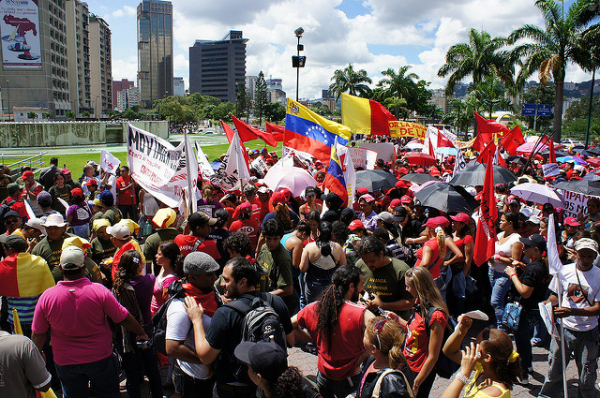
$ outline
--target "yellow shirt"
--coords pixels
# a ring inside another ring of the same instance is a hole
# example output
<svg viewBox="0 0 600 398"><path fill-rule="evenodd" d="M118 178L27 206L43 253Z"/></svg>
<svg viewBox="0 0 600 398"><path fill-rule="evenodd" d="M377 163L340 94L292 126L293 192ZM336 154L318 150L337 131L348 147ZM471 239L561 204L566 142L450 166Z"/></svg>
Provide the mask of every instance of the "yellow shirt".
<svg viewBox="0 0 600 398"><path fill-rule="evenodd" d="M469 384L465 385L465 393L464 398L510 398L511 394L509 389L505 389L501 383L493 383L492 385L500 389L503 393L498 397L493 397L481 391L490 385L487 383L482 383L477 386L475 385L476 381L480 375L484 371L480 363L477 363L475 367L476 372L474 377Z"/></svg>

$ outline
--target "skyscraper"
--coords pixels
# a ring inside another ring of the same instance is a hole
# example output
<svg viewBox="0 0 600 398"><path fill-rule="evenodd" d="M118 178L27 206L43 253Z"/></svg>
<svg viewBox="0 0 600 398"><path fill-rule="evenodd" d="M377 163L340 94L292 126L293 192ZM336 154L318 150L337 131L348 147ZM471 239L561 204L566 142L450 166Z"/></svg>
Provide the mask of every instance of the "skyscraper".
<svg viewBox="0 0 600 398"><path fill-rule="evenodd" d="M137 12L138 26L138 85L141 97L141 107L152 108L154 100L163 98L173 94L173 36L172 13L172 3L168 1L150 0L143 0L138 6Z"/></svg>
<svg viewBox="0 0 600 398"><path fill-rule="evenodd" d="M246 44L248 39L243 38L242 31L235 31L231 30L223 39L215 41L211 40L197 40L189 50L190 85L189 90L190 94L197 93L213 96L220 99L224 102L236 102L236 84L245 84L246 62Z"/></svg>
<svg viewBox="0 0 600 398"><path fill-rule="evenodd" d="M92 14L89 19L90 23L89 29L90 34L91 88L90 93L95 117L101 117L106 115L108 111L113 109L114 105L112 92L111 41L111 31L106 23L103 19Z"/></svg>

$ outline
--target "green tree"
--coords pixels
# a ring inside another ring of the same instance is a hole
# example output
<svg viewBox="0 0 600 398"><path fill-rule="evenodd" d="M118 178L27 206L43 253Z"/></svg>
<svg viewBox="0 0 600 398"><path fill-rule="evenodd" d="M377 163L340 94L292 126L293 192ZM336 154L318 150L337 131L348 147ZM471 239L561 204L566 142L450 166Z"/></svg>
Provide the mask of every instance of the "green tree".
<svg viewBox="0 0 600 398"><path fill-rule="evenodd" d="M509 85L513 85L513 70L510 53L501 49L507 44L507 39L499 37L493 38L488 32L480 31L472 28L469 33L469 42L465 43L455 44L447 51L445 64L438 70L438 77L444 77L449 76L446 86L446 95L449 97L453 95L456 84L468 76L472 76L473 83L481 83L487 76L496 75Z"/></svg>
<svg viewBox="0 0 600 398"><path fill-rule="evenodd" d="M556 94L556 85L536 85L529 88L522 93L523 103L534 104L548 104L552 105L554 103ZM537 131L545 131L549 129L552 123L552 117L538 117L537 122L535 123ZM521 119L532 129L534 125L534 116L521 116ZM520 113L519 109L516 113Z"/></svg>
<svg viewBox="0 0 600 398"><path fill-rule="evenodd" d="M74 111L68 111L66 114L66 118L69 119L75 119L76 117L76 115Z"/></svg>
<svg viewBox="0 0 600 398"><path fill-rule="evenodd" d="M53 113L51 112L46 112L43 114L43 118L45 119L49 119L53 118Z"/></svg>
<svg viewBox="0 0 600 398"><path fill-rule="evenodd" d="M492 114L494 109L508 109L512 107L510 101L505 98L506 89L495 75L490 75L485 78L485 80L468 88L468 93L481 103L480 108L485 109L488 113L489 119L492 119Z"/></svg>
<svg viewBox="0 0 600 398"><path fill-rule="evenodd" d="M123 118L129 120L134 120L139 119L139 113L137 112L132 108L133 109L128 109L123 112L122 115Z"/></svg>
<svg viewBox="0 0 600 398"><path fill-rule="evenodd" d="M528 41L516 45L512 52L514 59L525 59L517 78L517 84L520 88L530 76L538 72L541 84L548 85L551 78L556 86L556 92L554 110L553 139L560 143L562 124L564 84L567 63L574 62L583 67L589 66L589 52L584 50L581 46L581 35L588 21L584 18L591 0L578 0L572 4L567 13L564 15L564 4L553 0L538 0L534 3L543 16L545 28L527 24L513 31L509 37L509 43L514 44L524 39Z"/></svg>
<svg viewBox="0 0 600 398"><path fill-rule="evenodd" d="M339 69L334 72L334 76L330 80L334 82L329 87L329 91L334 94L336 99L339 99L342 93L346 93L357 96L366 97L370 96L371 90L367 83L371 85L372 81L368 76L366 70L363 69L355 71L351 62L345 69Z"/></svg>
<svg viewBox="0 0 600 398"><path fill-rule="evenodd" d="M279 103L270 103L265 106L265 119L271 122L278 122L282 120L286 117L286 107Z"/></svg>
<svg viewBox="0 0 600 398"><path fill-rule="evenodd" d="M405 98L397 97L398 96L394 96L384 99L383 105L398 119L402 119L400 118L406 119L410 112L407 106L407 102Z"/></svg>
<svg viewBox="0 0 600 398"><path fill-rule="evenodd" d="M448 112L442 117L441 122L445 124L450 124L459 132L466 132L468 126L471 119L472 118L468 112L468 105L466 101L458 98L454 98L450 100L450 111Z"/></svg>
<svg viewBox="0 0 600 398"><path fill-rule="evenodd" d="M265 80L264 75L262 71L260 71L257 78L255 85L255 92L254 111L255 117L258 117L259 121L259 125L262 124L262 119L264 115L264 111L265 107L268 102L268 91L267 84Z"/></svg>
<svg viewBox="0 0 600 398"><path fill-rule="evenodd" d="M235 111L235 104L229 102L225 103L222 103L212 108L211 117L212 119L221 120L229 122L233 121L232 120L231 116Z"/></svg>
<svg viewBox="0 0 600 398"><path fill-rule="evenodd" d="M589 106L589 96L582 96L579 100L571 104L565 112L564 121L570 121L578 119L587 118L588 114ZM592 108L592 117L596 118L600 117L600 96L594 95L593 99Z"/></svg>
<svg viewBox="0 0 600 398"><path fill-rule="evenodd" d="M414 73L407 73L411 66L403 66L399 68L398 72L391 68L381 72L384 77L378 84L378 86L383 88L380 99L383 101L388 97L408 98L417 87L417 83L419 80L419 76Z"/></svg>
<svg viewBox="0 0 600 398"><path fill-rule="evenodd" d="M36 119L37 117L37 116L36 112L31 111L30 113L29 111L27 115L28 119Z"/></svg>
<svg viewBox="0 0 600 398"><path fill-rule="evenodd" d="M244 82L240 82L236 84L236 117L240 118L245 115L248 107L249 97L247 92L246 87Z"/></svg>
<svg viewBox="0 0 600 398"><path fill-rule="evenodd" d="M87 118L89 118L91 115L89 111L85 111L81 113L82 117Z"/></svg>

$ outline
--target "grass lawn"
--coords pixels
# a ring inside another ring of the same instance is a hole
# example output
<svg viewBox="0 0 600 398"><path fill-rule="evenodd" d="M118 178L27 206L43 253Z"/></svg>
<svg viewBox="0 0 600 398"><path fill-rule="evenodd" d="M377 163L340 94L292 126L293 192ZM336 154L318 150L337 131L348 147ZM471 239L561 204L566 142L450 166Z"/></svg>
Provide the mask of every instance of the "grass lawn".
<svg viewBox="0 0 600 398"><path fill-rule="evenodd" d="M65 164L72 172L74 178L79 177L81 174L84 167L88 160L93 160L100 163L100 153L72 153L74 154L62 155L49 155L44 157L44 164L48 165L51 157L57 156L59 160L59 166L62 168ZM229 147L228 143L219 145L203 146L202 149L211 161L226 153ZM255 140L246 143L246 147L252 149L262 149L264 146L264 142L260 140ZM127 161L127 152L114 152L110 152L124 163ZM279 146L275 148L268 146L269 152L275 150L281 157L282 144L280 141ZM75 147L74 152L78 150Z"/></svg>

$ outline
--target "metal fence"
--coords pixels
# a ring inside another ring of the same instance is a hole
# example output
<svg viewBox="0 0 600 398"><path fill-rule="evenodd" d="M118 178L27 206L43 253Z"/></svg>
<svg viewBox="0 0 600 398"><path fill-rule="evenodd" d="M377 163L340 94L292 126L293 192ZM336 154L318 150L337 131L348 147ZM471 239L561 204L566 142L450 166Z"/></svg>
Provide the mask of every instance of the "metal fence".
<svg viewBox="0 0 600 398"><path fill-rule="evenodd" d="M29 167L35 172L36 169L39 169L44 166L44 157L48 152L30 153L23 152L21 153L0 153L1 164L10 168L12 176L20 175L23 167Z"/></svg>

